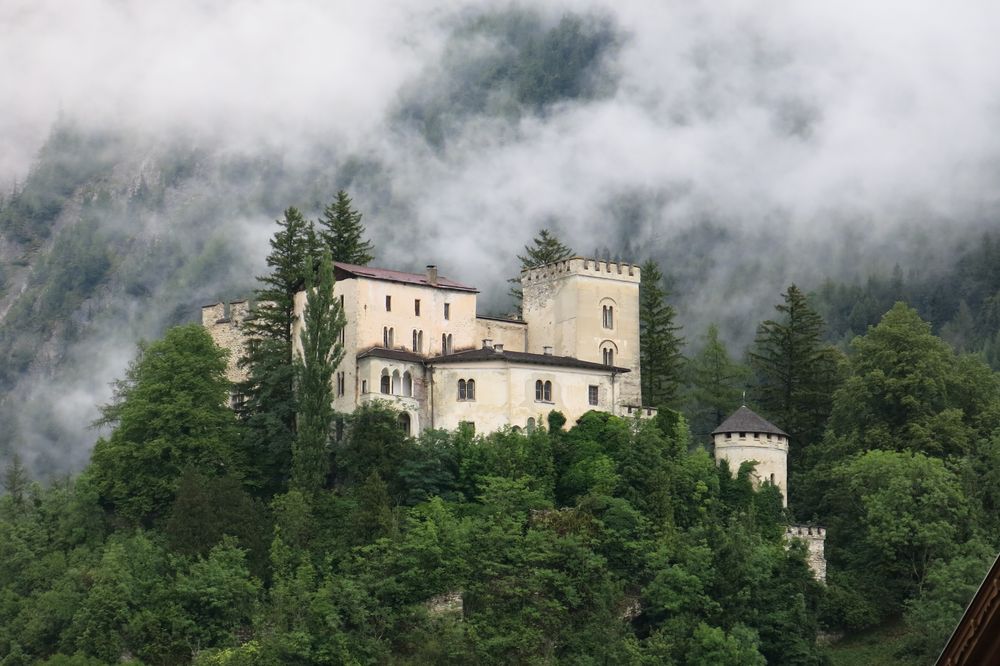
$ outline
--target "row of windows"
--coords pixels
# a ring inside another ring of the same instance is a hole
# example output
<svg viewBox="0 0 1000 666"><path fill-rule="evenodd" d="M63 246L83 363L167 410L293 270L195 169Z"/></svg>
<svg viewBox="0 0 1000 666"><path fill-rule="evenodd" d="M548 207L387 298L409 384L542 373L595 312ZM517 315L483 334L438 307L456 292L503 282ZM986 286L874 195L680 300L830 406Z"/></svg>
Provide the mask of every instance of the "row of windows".
<svg viewBox="0 0 1000 666"><path fill-rule="evenodd" d="M476 397L476 380L471 379L459 379L457 383L457 401L474 401ZM535 384L535 400L539 402L552 402L552 392L553 386L551 381L537 380ZM591 384L588 388L588 403L595 406L599 404L599 386ZM385 385L387 370L383 370L383 385ZM405 389L405 377L409 375L408 371L404 376L404 391ZM383 389L383 393L388 392Z"/></svg>
<svg viewBox="0 0 1000 666"><path fill-rule="evenodd" d="M747 432L739 432L739 439L745 439L747 436ZM759 439L762 433L752 432L753 439ZM772 440L772 433L766 433L766 440ZM725 433L725 438L728 439L732 438L733 433ZM780 436L776 436L779 441L782 439Z"/></svg>
<svg viewBox="0 0 1000 666"><path fill-rule="evenodd" d="M414 316L421 316L421 303L420 299L414 299ZM385 295L385 309L388 313L392 311L392 299L391 295ZM450 319L450 303L443 303L443 309L444 319L446 320Z"/></svg>
<svg viewBox="0 0 1000 666"><path fill-rule="evenodd" d="M414 329L412 332L411 347L414 352L419 353L423 353L423 331ZM383 327L383 347L390 349L394 348L394 327ZM441 354L450 354L453 350L453 338L452 334L442 334L441 343Z"/></svg>

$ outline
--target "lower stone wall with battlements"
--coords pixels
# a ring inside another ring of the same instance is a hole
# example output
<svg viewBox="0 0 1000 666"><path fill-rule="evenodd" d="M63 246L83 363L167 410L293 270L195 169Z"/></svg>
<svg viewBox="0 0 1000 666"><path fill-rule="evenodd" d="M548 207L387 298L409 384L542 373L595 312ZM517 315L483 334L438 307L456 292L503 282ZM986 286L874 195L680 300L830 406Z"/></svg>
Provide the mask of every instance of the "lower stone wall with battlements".
<svg viewBox="0 0 1000 666"><path fill-rule="evenodd" d="M202 306L202 324L218 346L230 352L227 370L227 379L234 383L240 383L246 379L246 372L237 365L239 359L245 352L245 336L242 330L243 323L249 315L249 304L245 299L227 304L223 302Z"/></svg>
<svg viewBox="0 0 1000 666"><path fill-rule="evenodd" d="M808 548L807 561L817 580L825 583L826 577L825 543L826 529L822 527L802 525L791 525L786 528L785 538L789 541L796 539L802 540Z"/></svg>

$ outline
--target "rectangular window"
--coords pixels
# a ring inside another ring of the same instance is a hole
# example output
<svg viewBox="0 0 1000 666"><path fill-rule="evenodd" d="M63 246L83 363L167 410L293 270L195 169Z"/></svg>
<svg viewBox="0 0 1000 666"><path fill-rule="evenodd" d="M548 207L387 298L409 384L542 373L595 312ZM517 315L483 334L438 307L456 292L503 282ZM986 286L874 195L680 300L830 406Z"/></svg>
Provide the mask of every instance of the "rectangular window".
<svg viewBox="0 0 1000 666"><path fill-rule="evenodd" d="M362 380L362 393L367 393L367 380Z"/></svg>
<svg viewBox="0 0 1000 666"><path fill-rule="evenodd" d="M385 307L386 311L391 311L391 296L387 295L385 298Z"/></svg>
<svg viewBox="0 0 1000 666"><path fill-rule="evenodd" d="M445 302L444 307L444 319L449 321L450 317L450 304Z"/></svg>
<svg viewBox="0 0 1000 666"><path fill-rule="evenodd" d="M459 430L467 433L472 436L474 436L476 430L474 422L470 421L461 421L459 424Z"/></svg>
<svg viewBox="0 0 1000 666"><path fill-rule="evenodd" d="M414 303L414 310L415 316L420 316L420 300L415 298Z"/></svg>
<svg viewBox="0 0 1000 666"><path fill-rule="evenodd" d="M595 405L595 406L599 404L599 387L595 385L590 385L588 388L588 400L590 405Z"/></svg>

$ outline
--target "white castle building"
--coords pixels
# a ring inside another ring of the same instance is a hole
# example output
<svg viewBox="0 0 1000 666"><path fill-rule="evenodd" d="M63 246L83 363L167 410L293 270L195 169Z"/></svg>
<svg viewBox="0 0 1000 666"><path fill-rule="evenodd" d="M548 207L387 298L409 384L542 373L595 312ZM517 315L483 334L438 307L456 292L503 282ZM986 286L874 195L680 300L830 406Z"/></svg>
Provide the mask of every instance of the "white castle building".
<svg viewBox="0 0 1000 666"><path fill-rule="evenodd" d="M347 414L366 402L382 399L399 410L402 426L412 434L428 428L455 429L463 425L486 433L507 426L531 429L553 409L563 413L571 424L590 409L621 415L653 416L655 409L641 407L640 394L638 289L641 277L638 265L573 257L521 272L523 319L505 319L477 315L477 289L440 275L434 265L422 273L410 273L335 262L335 296L339 297L347 321L342 337L345 354L335 373L334 409ZM204 305L201 318L218 345L232 350L229 375L233 381L243 378L235 364L243 349L242 323L251 312L245 301ZM297 294L296 313L304 311L305 292ZM294 331L298 341L301 315Z"/></svg>

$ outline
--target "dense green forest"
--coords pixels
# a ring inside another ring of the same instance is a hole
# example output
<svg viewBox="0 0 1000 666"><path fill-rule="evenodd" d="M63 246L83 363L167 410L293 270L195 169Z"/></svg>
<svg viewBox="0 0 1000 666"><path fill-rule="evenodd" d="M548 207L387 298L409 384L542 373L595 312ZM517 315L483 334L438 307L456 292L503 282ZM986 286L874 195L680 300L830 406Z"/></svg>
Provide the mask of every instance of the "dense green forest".
<svg viewBox="0 0 1000 666"><path fill-rule="evenodd" d="M572 424L553 411L542 428L481 434L432 430L408 438L390 406L374 402L349 415L330 412L330 377L340 355L337 332L344 319L331 293L331 257L371 258L359 216L342 193L315 224L290 207L278 223L260 288L241 406L230 410L225 354L199 325L180 325L140 348L100 419L108 427L83 473L44 486L31 480L17 457L5 468L0 506L0 664L335 664L364 663L823 664L837 658L836 637L902 622L902 636L889 655L897 663L925 663L936 655L1000 543L1000 382L981 354L959 354L911 307L899 301L844 350L830 345L823 319L803 292L791 285L742 362L733 358L711 328L690 359L676 353L682 342L662 276L648 266L641 301L651 400L662 404L655 420L629 420L594 411ZM716 463L695 428L707 431L744 400L792 433L789 510L775 487L752 483L752 463L734 471ZM827 525L828 582L818 583L805 563L805 545L784 540L785 526L794 519ZM303 359L292 362L291 298L304 280L309 294ZM553 238L534 248L568 249Z"/></svg>

